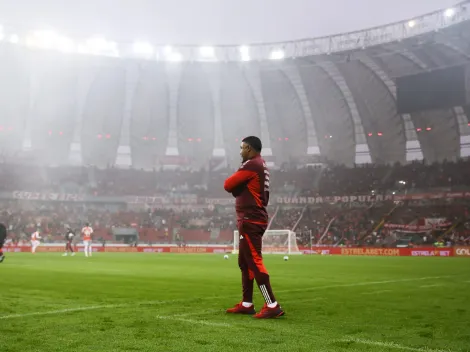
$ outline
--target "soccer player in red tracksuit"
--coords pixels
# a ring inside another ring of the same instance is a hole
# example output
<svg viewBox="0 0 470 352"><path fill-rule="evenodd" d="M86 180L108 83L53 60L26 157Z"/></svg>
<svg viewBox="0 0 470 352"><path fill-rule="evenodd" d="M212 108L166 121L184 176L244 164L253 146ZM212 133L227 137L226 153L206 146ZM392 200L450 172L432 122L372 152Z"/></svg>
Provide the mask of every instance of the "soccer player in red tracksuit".
<svg viewBox="0 0 470 352"><path fill-rule="evenodd" d="M224 182L224 188L236 198L237 225L239 233L239 245L238 264L242 274L243 300L232 308L228 309L227 313L249 314L261 319L270 318L275 318L285 315L274 296L270 283L270 277L263 263L262 254L262 238L268 224L268 216L266 208L269 200L269 172L265 162L261 156L262 145L259 138L251 136L243 139L240 152L243 162L240 168ZM257 315L253 303L253 290L254 278L266 302L261 311Z"/></svg>

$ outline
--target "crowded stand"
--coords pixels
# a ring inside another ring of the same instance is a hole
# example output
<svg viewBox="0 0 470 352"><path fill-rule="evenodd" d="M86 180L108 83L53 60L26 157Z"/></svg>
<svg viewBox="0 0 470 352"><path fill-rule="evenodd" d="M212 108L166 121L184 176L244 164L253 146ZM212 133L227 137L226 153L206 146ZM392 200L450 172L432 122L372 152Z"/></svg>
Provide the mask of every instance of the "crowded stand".
<svg viewBox="0 0 470 352"><path fill-rule="evenodd" d="M9 232L9 243L27 243L31 233L37 230L41 232L45 243L63 242L65 228L79 229L89 222L94 230L94 241L103 245L114 243L133 245L176 244L180 245L207 244L231 245L236 227L232 200L223 189L223 180L231 173L230 169L214 171L206 169L195 171L147 171L110 168L103 170L92 167L40 167L32 174L28 165L6 165L0 169L1 220L7 224ZM302 247L327 246L414 246L435 244L454 245L470 245L470 222L467 224L470 199L464 193L470 182L470 162L466 160L429 165L418 161L402 166L365 165L354 168L320 165L302 168L284 168L272 170L271 202L269 209L271 220L269 230L290 230L295 232L298 245ZM136 236L131 240L118 234L126 229L134 229Z"/></svg>

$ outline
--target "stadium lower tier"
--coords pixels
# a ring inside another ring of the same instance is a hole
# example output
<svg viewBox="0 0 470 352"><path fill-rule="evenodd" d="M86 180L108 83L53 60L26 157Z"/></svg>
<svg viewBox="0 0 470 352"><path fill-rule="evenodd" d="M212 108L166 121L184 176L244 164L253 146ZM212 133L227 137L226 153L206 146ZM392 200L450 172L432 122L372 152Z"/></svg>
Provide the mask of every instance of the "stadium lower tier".
<svg viewBox="0 0 470 352"><path fill-rule="evenodd" d="M299 253L306 255L333 255L356 256L414 256L437 257L465 257L470 258L470 247L446 247L442 248L428 247L404 248L384 248L362 247L315 247L313 248L301 247ZM232 253L232 246L173 246L169 245L165 246L124 246L114 245L110 246L95 245L92 252L142 253L160 253L205 254L209 253L218 254ZM41 246L37 249L37 252L63 252L65 245L57 244ZM11 245L4 248L5 252L13 253L30 252L31 246L15 246ZM75 248L77 252L83 252L83 246L78 244Z"/></svg>

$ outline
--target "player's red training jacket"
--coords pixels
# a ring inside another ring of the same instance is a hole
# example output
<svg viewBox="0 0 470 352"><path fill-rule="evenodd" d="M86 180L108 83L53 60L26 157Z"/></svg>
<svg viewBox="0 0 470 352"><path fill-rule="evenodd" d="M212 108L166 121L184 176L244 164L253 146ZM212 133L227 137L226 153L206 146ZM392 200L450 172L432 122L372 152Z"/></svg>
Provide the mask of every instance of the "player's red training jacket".
<svg viewBox="0 0 470 352"><path fill-rule="evenodd" d="M226 179L224 185L224 189L236 198L236 211L238 220L242 220L267 224L268 220L268 214L266 208L269 201L269 171L264 160L260 155L243 163L239 169L233 175Z"/></svg>

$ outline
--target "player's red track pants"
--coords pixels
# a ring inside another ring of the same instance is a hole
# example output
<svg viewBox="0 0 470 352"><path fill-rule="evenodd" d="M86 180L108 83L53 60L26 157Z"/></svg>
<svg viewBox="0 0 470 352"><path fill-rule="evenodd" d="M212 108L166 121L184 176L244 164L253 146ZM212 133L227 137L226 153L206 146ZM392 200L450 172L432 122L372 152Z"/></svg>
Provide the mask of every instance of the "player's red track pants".
<svg viewBox="0 0 470 352"><path fill-rule="evenodd" d="M74 252L73 247L71 242L67 242L66 245L65 250L67 251Z"/></svg>
<svg viewBox="0 0 470 352"><path fill-rule="evenodd" d="M247 221L238 221L237 225L239 233L239 247L238 264L242 274L243 298L244 302L253 302L253 280L255 279L266 302L271 303L276 302L270 283L270 277L263 262L262 253L262 239L267 227L267 224L249 222Z"/></svg>

